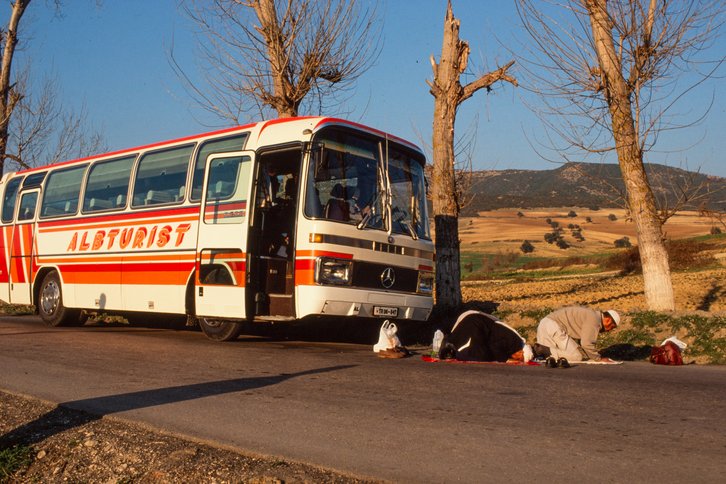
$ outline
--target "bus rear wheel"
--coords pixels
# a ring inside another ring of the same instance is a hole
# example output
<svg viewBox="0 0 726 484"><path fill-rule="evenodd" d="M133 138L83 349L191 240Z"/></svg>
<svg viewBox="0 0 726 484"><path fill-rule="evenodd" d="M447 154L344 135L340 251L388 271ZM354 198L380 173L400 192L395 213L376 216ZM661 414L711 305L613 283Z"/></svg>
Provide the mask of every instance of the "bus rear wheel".
<svg viewBox="0 0 726 484"><path fill-rule="evenodd" d="M222 342L236 340L243 330L243 324L220 319L199 317L199 325L203 333L210 339Z"/></svg>
<svg viewBox="0 0 726 484"><path fill-rule="evenodd" d="M81 324L80 315L80 311L69 309L64 306L60 278L56 271L52 271L46 275L42 282L38 295L37 305L39 314L42 320L47 324L54 327L63 326L68 326Z"/></svg>

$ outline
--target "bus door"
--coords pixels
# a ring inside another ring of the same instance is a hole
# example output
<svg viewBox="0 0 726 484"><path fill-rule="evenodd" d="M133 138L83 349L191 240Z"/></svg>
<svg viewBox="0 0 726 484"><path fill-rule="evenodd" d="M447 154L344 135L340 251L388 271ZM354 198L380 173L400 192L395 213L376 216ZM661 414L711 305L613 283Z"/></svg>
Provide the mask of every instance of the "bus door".
<svg viewBox="0 0 726 484"><path fill-rule="evenodd" d="M209 155L207 162L203 197L200 213L196 260L195 303L197 316L242 319L248 316L245 301L246 253L248 226L248 201L250 196L255 153L250 151Z"/></svg>
<svg viewBox="0 0 726 484"><path fill-rule="evenodd" d="M300 147L269 150L258 155L258 172L256 194L250 228L248 255L250 291L255 291L247 297L254 301L254 314L262 319L275 319L286 320L295 318L294 291L294 263L296 240L296 220L300 187L300 169L302 154Z"/></svg>
<svg viewBox="0 0 726 484"><path fill-rule="evenodd" d="M9 270L10 290L10 302L14 304L31 304L32 273L32 263L36 214L40 189L21 191L20 199L13 232L10 250L10 266Z"/></svg>

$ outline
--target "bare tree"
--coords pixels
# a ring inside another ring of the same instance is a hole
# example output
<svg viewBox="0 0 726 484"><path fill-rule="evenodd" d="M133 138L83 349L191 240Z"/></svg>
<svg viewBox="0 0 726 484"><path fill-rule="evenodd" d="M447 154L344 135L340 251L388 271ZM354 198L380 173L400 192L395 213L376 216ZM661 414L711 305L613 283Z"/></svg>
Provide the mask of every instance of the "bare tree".
<svg viewBox="0 0 726 484"><path fill-rule="evenodd" d="M104 136L97 130L92 129L89 125L87 110L83 105L76 111L67 108L63 105L61 91L56 77L52 75L41 81L33 83L30 69L25 65L15 76L14 91L21 94L14 108L8 128L6 151L5 169L12 169L32 167L90 155L107 150Z"/></svg>
<svg viewBox="0 0 726 484"><path fill-rule="evenodd" d="M10 5L11 11L7 27L0 31L0 47L2 51L2 59L0 63L0 176L3 172L7 153L9 126L14 109L21 98L21 94L15 89L15 85L11 81L11 74L13 61L18 40L18 30L20 22L31 0L16 0Z"/></svg>
<svg viewBox="0 0 726 484"><path fill-rule="evenodd" d="M712 63L694 63L720 29L723 2L710 0L573 0L552 3L530 0L518 0L517 5L521 19L532 40L529 61L522 62L534 88L540 95L540 113L549 127L570 146L591 153L616 153L626 190L628 208L637 230L647 304L653 310L674 310L674 299L667 253L665 249L662 224L653 192L644 167L644 154L654 146L660 133L686 125L689 121L677 121L670 108L688 92L714 73L724 58ZM696 79L690 78L700 68L706 68Z"/></svg>
<svg viewBox="0 0 726 484"><path fill-rule="evenodd" d="M445 17L442 53L438 63L431 57L433 81L426 80L434 99L434 112L432 145L433 157L432 198L435 226L436 268L436 305L441 308L457 307L462 303L460 280L461 273L458 228L458 219L461 203L457 195L454 142L454 129L457 110L460 104L481 89L491 90L491 86L498 81L507 81L517 86L517 81L507 73L508 69L513 65L513 61L495 71L482 75L475 80L462 86L459 77L466 71L470 49L468 43L459 39L460 21L454 17L450 0Z"/></svg>
<svg viewBox="0 0 726 484"><path fill-rule="evenodd" d="M177 61L171 51L172 64L187 90L201 107L219 117L235 122L253 116L268 116L272 110L278 117L294 117L301 113L313 113L339 102L342 95L352 88L359 76L371 66L379 52L380 26L375 9L355 0L214 0L210 6L208 1L188 0L187 12L201 30L198 57L200 71L204 72L204 83L196 82Z"/></svg>
<svg viewBox="0 0 726 484"><path fill-rule="evenodd" d="M83 106L77 113L63 108L57 80L50 78L35 84L39 87L34 89L29 66L23 66L19 69L14 68L17 46L20 41L19 30L20 22L31 0L16 0L10 4L11 13L7 27L0 30L0 48L2 52L0 79L0 175L8 168L22 168L55 162L74 157L80 157L106 149L103 138L99 132L87 129L87 112ZM59 14L61 5L61 0L47 0L46 4L53 5ZM96 5L100 5L100 0L96 0Z"/></svg>

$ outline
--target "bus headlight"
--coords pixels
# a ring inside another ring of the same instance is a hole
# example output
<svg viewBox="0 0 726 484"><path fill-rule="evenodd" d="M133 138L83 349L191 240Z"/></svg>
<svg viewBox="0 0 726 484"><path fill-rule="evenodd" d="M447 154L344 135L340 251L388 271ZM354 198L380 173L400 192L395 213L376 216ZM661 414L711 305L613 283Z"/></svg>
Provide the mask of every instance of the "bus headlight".
<svg viewBox="0 0 726 484"><path fill-rule="evenodd" d="M426 271L419 271L418 276L417 293L429 295L433 293L434 281L434 272Z"/></svg>
<svg viewBox="0 0 726 484"><path fill-rule="evenodd" d="M350 285L352 277L352 260L344 260L321 257L316 259L316 263L315 282L321 284Z"/></svg>

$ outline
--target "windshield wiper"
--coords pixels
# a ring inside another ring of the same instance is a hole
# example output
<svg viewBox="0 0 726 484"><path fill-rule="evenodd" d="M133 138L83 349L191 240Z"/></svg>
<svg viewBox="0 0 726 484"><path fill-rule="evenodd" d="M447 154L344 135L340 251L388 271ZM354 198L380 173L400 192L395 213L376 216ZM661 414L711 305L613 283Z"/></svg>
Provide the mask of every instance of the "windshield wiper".
<svg viewBox="0 0 726 484"><path fill-rule="evenodd" d="M357 229L361 230L366 227L371 218L375 215L376 207L377 203L381 196L381 192L379 190L367 205L369 209L367 213L363 217L361 221L356 225Z"/></svg>
<svg viewBox="0 0 726 484"><path fill-rule="evenodd" d="M417 240L419 238L418 237L415 231L412 226L412 225L407 222L403 221L399 221L399 224L406 228L413 240Z"/></svg>

